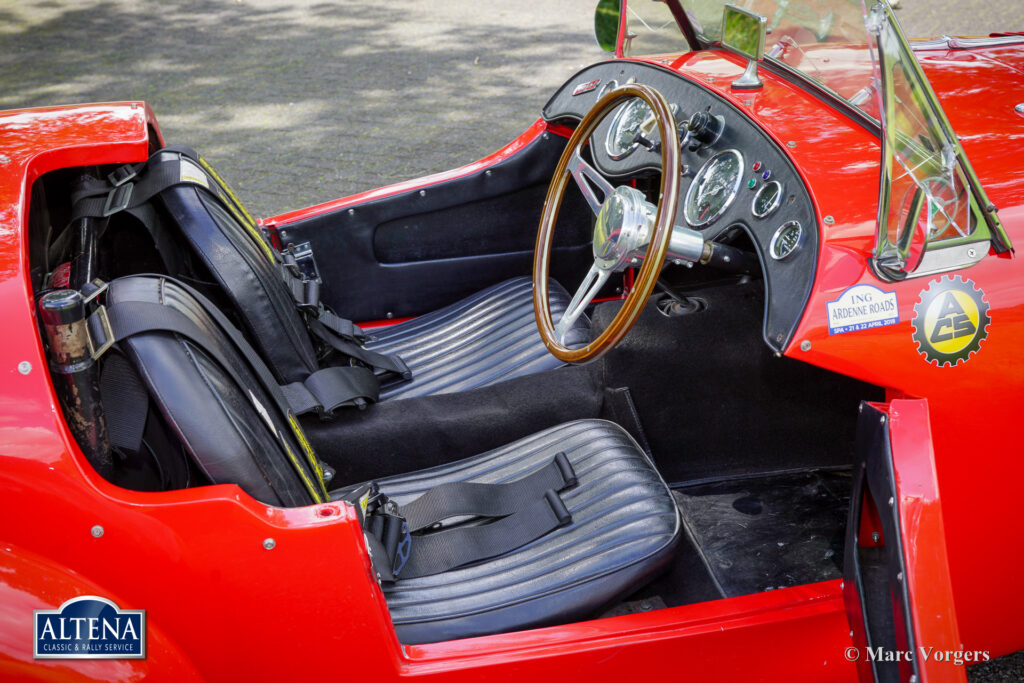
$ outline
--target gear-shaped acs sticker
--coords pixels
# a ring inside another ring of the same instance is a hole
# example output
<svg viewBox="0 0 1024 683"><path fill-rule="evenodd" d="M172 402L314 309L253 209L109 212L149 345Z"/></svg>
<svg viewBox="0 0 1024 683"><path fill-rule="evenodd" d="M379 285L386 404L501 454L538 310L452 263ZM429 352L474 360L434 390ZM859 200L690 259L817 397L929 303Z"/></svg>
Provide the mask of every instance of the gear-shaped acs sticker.
<svg viewBox="0 0 1024 683"><path fill-rule="evenodd" d="M982 341L987 337L990 320L988 314L989 306L984 293L972 280L957 275L943 277L933 281L921 292L919 301L915 306L915 315L913 321L913 338L925 360L938 366L956 366L969 360L972 355L980 350Z"/></svg>

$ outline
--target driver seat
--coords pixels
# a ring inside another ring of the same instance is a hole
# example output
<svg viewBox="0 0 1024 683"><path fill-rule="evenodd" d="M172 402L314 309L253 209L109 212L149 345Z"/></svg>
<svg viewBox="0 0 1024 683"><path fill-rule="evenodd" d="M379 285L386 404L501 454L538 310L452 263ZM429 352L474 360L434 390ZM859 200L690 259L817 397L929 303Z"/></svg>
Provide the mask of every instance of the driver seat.
<svg viewBox="0 0 1024 683"><path fill-rule="evenodd" d="M335 394L331 405L315 406L323 416L339 405L364 405L369 402L469 390L511 378L561 367L563 363L548 353L536 329L533 313L531 280L527 276L504 281L443 308L408 321L367 333L323 306L319 296L320 281L313 260L291 250L278 251L219 176L193 149L176 145L157 152L144 164L124 166L76 194L72 217L130 215L148 230L168 274L195 282L212 279L216 286L203 291L233 314L279 383L303 383L321 368L355 363L372 369L374 375L344 394ZM551 313L557 321L571 298L557 282L551 282ZM581 347L590 340L589 321L584 317L571 329L568 343Z"/></svg>
<svg viewBox="0 0 1024 683"><path fill-rule="evenodd" d="M643 451L620 426L602 420L580 420L553 427L492 451L429 469L381 479L374 484L401 510L429 491L440 491L463 482L482 485L520 482L552 463L568 462L572 472L561 489L543 494L559 498L571 519L506 551L480 557L444 570L384 582L382 587L400 642L412 644L491 634L595 617L612 602L637 590L667 565L680 538L680 520L671 492ZM272 506L297 506L350 498L360 485L331 486L328 467L320 459L342 458L341 453L314 453L288 409L272 375L240 333L213 304L186 285L164 277L132 276L113 281L105 293L105 308L89 317L94 343L116 342L101 360L101 394L112 443L130 477L147 468L139 461L155 457L148 467L161 475L163 488L180 488L205 483L235 483L255 499ZM484 528L487 520L473 514L444 518L422 534L441 535L464 528ZM174 447L161 446L153 435L157 424L169 425ZM413 552L423 536L408 535ZM363 522L368 546L372 548L369 523ZM104 317L104 325L93 324L97 316ZM112 330L113 338L95 337ZM136 443L124 443L133 432ZM181 467L183 454L190 467Z"/></svg>

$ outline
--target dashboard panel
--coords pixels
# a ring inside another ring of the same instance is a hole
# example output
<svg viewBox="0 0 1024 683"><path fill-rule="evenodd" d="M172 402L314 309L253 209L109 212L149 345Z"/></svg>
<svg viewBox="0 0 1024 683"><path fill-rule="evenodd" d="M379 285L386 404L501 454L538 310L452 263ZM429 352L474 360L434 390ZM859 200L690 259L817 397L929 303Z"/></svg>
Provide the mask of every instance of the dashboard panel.
<svg viewBox="0 0 1024 683"><path fill-rule="evenodd" d="M810 195L784 150L741 111L715 93L665 67L615 59L585 68L561 87L542 110L546 121L579 120L608 90L633 81L655 87L671 105L683 142L680 160L681 189L676 224L699 230L706 239L714 240L739 227L747 233L756 247L764 275L766 295L764 337L770 347L781 352L792 338L811 290L817 261L819 229ZM639 100L628 100L609 113L596 129L590 147L594 166L614 184L660 169L657 126L652 127Z"/></svg>

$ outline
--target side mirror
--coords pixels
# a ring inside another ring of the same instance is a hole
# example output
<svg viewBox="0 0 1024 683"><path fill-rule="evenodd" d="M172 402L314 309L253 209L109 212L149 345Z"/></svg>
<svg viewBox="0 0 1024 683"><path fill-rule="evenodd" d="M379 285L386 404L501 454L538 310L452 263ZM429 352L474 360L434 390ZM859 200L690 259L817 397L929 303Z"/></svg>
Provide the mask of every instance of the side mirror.
<svg viewBox="0 0 1024 683"><path fill-rule="evenodd" d="M723 9L722 47L749 60L747 67L742 76L731 84L732 88L741 90L758 89L763 85L757 73L757 62L763 59L767 29L767 19L763 16L732 4L726 4Z"/></svg>
<svg viewBox="0 0 1024 683"><path fill-rule="evenodd" d="M621 22L622 0L599 0L595 12L595 39L601 49L612 53L616 52L618 34Z"/></svg>

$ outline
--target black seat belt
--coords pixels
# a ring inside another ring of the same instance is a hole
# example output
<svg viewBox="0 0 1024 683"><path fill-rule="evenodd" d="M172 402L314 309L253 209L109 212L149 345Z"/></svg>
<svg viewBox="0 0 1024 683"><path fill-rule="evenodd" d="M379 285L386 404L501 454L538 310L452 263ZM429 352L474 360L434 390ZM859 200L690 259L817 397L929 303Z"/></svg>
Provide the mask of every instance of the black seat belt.
<svg viewBox="0 0 1024 683"><path fill-rule="evenodd" d="M304 261L313 266L315 278L299 269L299 260L288 249L281 255L273 248L252 219L208 165L204 163L195 151L187 147L165 147L144 163L119 167L108 176L108 184L99 182L73 195L72 221L84 217L106 218L123 211L135 216L152 236L161 254L172 253L155 213L149 207L150 200L161 192L171 187L184 184L202 187L214 195L244 227L273 265L306 321L309 331L327 347L373 368L383 374L407 381L413 374L400 357L367 350L362 345L366 335L355 324L333 313L320 302L319 276L315 274L315 264L310 257ZM162 153L178 154L175 160L154 160Z"/></svg>
<svg viewBox="0 0 1024 683"><path fill-rule="evenodd" d="M390 374L402 380L412 379L412 373L408 366L398 355L375 352L365 348L362 344L371 337L351 321L340 317L322 303L320 299L320 289L321 279L308 242L298 246L290 246L281 252L281 261L279 265L279 273L286 288L291 294L296 306L305 316L307 326L311 333L330 348L344 355L354 358L386 375Z"/></svg>
<svg viewBox="0 0 1024 683"><path fill-rule="evenodd" d="M362 408L379 398L379 384L370 370L359 366L342 366L321 369L307 376L303 381L281 386L275 384L293 413L299 415L314 411L326 415L338 407L350 405ZM149 331L166 331L181 334L211 353L220 364L230 371L231 367L216 349L209 348L205 343L203 333L197 325L181 312L159 304L143 302L127 302L107 307L105 311L114 339L106 339L99 310L89 316L90 333L97 345L118 341L132 335ZM263 362L246 343L247 348L237 347L250 366Z"/></svg>
<svg viewBox="0 0 1024 683"><path fill-rule="evenodd" d="M577 485L576 476L565 454L560 451L546 467L516 481L498 484L456 482L440 485L400 508L380 492L376 484L366 484L347 494L331 496L353 504L359 512L375 568L382 581L392 581L436 574L478 561L503 555L571 522L573 518L557 492ZM496 518L490 524L466 525L429 533L414 533L439 526L446 520L463 517Z"/></svg>

